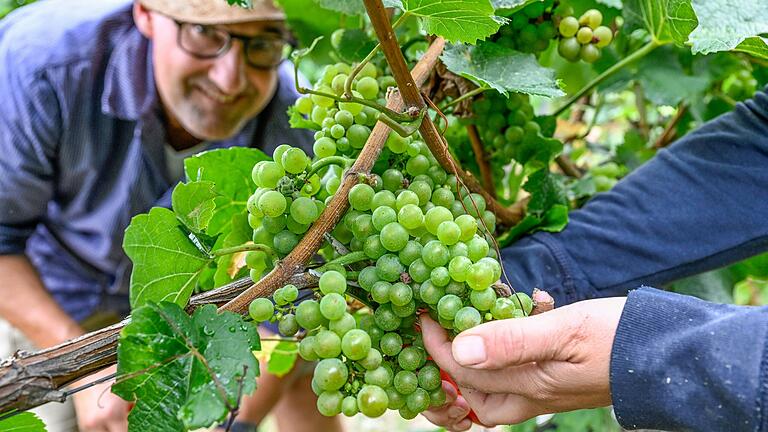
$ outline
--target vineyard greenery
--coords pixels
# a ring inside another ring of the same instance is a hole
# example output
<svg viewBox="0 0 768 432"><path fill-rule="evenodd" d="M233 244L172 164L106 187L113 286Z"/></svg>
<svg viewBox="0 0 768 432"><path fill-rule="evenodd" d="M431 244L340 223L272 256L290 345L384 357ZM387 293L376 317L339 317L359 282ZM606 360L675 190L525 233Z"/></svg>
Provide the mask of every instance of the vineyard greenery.
<svg viewBox="0 0 768 432"><path fill-rule="evenodd" d="M297 143L284 143L270 156L252 148L231 148L204 152L185 160L186 181L174 189L171 209L157 208L134 218L125 234L124 249L133 262L130 323L120 333L116 394L136 404L129 415L130 430L186 431L225 423L243 395L253 393L260 369L255 353L265 360L269 373L286 374L299 357L316 363L312 385L321 414L377 417L392 409L406 420L445 401L439 368L427 358L417 324L418 313L428 313L454 334L491 320L523 318L533 311L532 287L509 287L499 250L530 232L563 230L570 210L580 207L699 124L731 109L768 81L768 2L744 0L734 8L728 0L384 0L343 0L281 0L299 47L292 53L299 99L287 112L291 125L314 133L313 155L305 153ZM668 288L718 301L760 305L768 295L764 256L678 283ZM550 426L567 430L609 430L617 427L606 410L557 415ZM211 291L245 278L256 283L222 306L186 307L192 295ZM433 49L441 56L418 81L418 104L408 100L409 79L398 72L397 60L412 68ZM262 344L255 327L261 322L275 322L283 339ZM23 422L30 431L43 429L31 415L0 420L1 428ZM382 31L394 31L399 49L393 50L380 37ZM228 0L235 7L248 7L248 0ZM535 430L538 426L528 422L515 430ZM707 288L692 293L693 284Z"/></svg>

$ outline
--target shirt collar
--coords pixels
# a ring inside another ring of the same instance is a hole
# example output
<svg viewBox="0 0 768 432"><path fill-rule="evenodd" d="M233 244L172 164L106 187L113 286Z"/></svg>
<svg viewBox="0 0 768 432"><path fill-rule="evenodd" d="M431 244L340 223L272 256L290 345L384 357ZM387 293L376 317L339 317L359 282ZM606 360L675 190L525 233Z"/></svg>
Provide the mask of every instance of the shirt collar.
<svg viewBox="0 0 768 432"><path fill-rule="evenodd" d="M113 116L123 120L136 121L145 113L157 105L158 99L156 91L151 54L152 50L150 41L143 36L133 25L124 36L119 38L111 54L105 73L104 89L101 100L101 109L104 114Z"/></svg>

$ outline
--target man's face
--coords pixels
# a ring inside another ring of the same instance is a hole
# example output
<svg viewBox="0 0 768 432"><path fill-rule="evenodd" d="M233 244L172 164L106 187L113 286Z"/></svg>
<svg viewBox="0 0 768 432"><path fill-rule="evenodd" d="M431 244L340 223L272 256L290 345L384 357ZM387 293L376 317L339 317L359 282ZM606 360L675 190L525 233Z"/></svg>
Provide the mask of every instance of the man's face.
<svg viewBox="0 0 768 432"><path fill-rule="evenodd" d="M219 140L231 137L240 131L245 124L263 110L275 92L277 80L277 69L259 69L247 65L242 41L233 38L231 48L224 54L216 58L202 59L183 49L178 43L181 27L170 18L155 12L149 12L151 31L148 37L152 38L154 71L157 88L166 112L172 121L177 122L194 137L203 140ZM258 36L276 37L276 33L283 31L283 23L266 21L206 27L194 26L199 33L206 29L215 28L237 35L249 37Z"/></svg>

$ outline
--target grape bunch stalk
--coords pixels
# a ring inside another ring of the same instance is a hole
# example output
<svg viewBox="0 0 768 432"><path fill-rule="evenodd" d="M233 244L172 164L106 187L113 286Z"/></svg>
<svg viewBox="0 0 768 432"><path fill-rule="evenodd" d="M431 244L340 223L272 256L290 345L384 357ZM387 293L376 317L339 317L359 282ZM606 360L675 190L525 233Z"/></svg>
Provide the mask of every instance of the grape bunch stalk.
<svg viewBox="0 0 768 432"><path fill-rule="evenodd" d="M253 168L259 196L252 217L254 240L268 246L269 235L276 254L283 255L296 240L297 222L302 230L316 219L326 194L330 198L329 183L346 175L359 176L359 181L348 194L349 209L331 235L349 251L329 246L319 251L326 262L316 270L320 273L318 288L311 292L310 298L295 304L300 292L293 284L278 289L271 299L259 298L250 303L249 313L255 322L274 321L284 336L300 335L299 353L306 361L317 361L311 386L318 396L317 407L324 416L361 414L377 418L388 409L397 411L408 420L425 410L445 403L439 368L427 358L417 321L419 313L427 313L454 335L487 321L527 316L534 304L525 294L509 297L499 295L494 287L503 273L492 240L496 219L481 195L468 192L455 176L446 173L417 134L406 138L391 132L379 159L371 174L348 173L343 156L318 154L312 162L298 149L280 146L273 162L260 162ZM251 276L256 277L264 265L259 261ZM248 253L263 259L261 250ZM258 260L247 258L249 267Z"/></svg>
<svg viewBox="0 0 768 432"><path fill-rule="evenodd" d="M569 7L558 11L561 15L558 27L561 37L558 47L559 54L568 61L574 62L582 60L588 63L593 63L601 57L603 48L607 47L613 40L613 31L608 27L603 25L603 15L598 9L589 9L577 19Z"/></svg>

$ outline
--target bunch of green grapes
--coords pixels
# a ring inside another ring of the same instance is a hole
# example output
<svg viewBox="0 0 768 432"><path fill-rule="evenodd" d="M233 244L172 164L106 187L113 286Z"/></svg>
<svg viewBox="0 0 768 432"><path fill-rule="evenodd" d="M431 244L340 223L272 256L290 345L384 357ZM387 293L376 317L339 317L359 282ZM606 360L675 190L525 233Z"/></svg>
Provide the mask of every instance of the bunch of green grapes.
<svg viewBox="0 0 768 432"><path fill-rule="evenodd" d="M494 38L494 42L521 52L536 53L546 50L550 43L557 35L556 26L552 20L554 0L545 0L529 4L511 16L509 24L503 26Z"/></svg>
<svg viewBox="0 0 768 432"><path fill-rule="evenodd" d="M360 152L378 119L378 111L374 108L351 102L338 102L330 98L314 94L300 97L295 103L295 109L320 129L315 133L314 154L321 158L337 154L341 155L354 156ZM377 102L382 105L386 104L385 95L389 86L397 86L393 76L383 74L381 70L371 63L367 63L353 81L351 89L354 96L364 99ZM325 66L318 80L313 87L315 91L340 96L344 93L346 81L352 69L351 65L344 63Z"/></svg>
<svg viewBox="0 0 768 432"><path fill-rule="evenodd" d="M738 101L748 99L754 95L758 88L758 82L749 70L744 69L727 77L722 84L722 91L730 97Z"/></svg>
<svg viewBox="0 0 768 432"><path fill-rule="evenodd" d="M295 286L287 285L276 291L272 299L260 298L250 303L249 312L255 322L277 321L280 332L287 337L306 329L299 345L299 354L308 361L317 361L311 386L318 396L317 407L322 414L330 416L341 413L350 416L359 412L370 417L379 417L388 409L397 410L403 418L411 419L424 410L443 404L445 400L439 368L428 359L416 323L418 313L425 311L454 334L491 320L526 316L533 308L529 296L500 297L492 286L501 277L501 265L491 244L496 221L481 195L459 192L457 177L447 175L418 136L405 138L391 133L373 173L354 186L347 197L350 207L332 234L352 252L343 256L332 249L322 251L329 262L318 270L321 274L314 298L293 305L299 293ZM354 297L367 306L352 313L348 303ZM260 163L258 184L262 182L266 163ZM321 170L320 176L336 178L336 172L323 175ZM285 167L286 156L276 152ZM355 262L348 261L352 253L359 257ZM324 169L335 171L332 165Z"/></svg>
<svg viewBox="0 0 768 432"><path fill-rule="evenodd" d="M476 99L473 103L474 122L477 127L493 168L499 168L509 164L515 157L520 144L529 136L536 136L541 132L539 124L534 121L534 112L527 95L519 94L511 94L508 98L497 92L486 92L482 98Z"/></svg>
<svg viewBox="0 0 768 432"><path fill-rule="evenodd" d="M593 9L587 10L581 17L577 19L570 8L565 8L557 11L560 15L558 27L561 38L558 48L559 54L568 61L575 62L580 59L589 63L597 61L601 56L601 49L607 47L613 40L613 31L608 27L602 25L603 15L599 10Z"/></svg>

